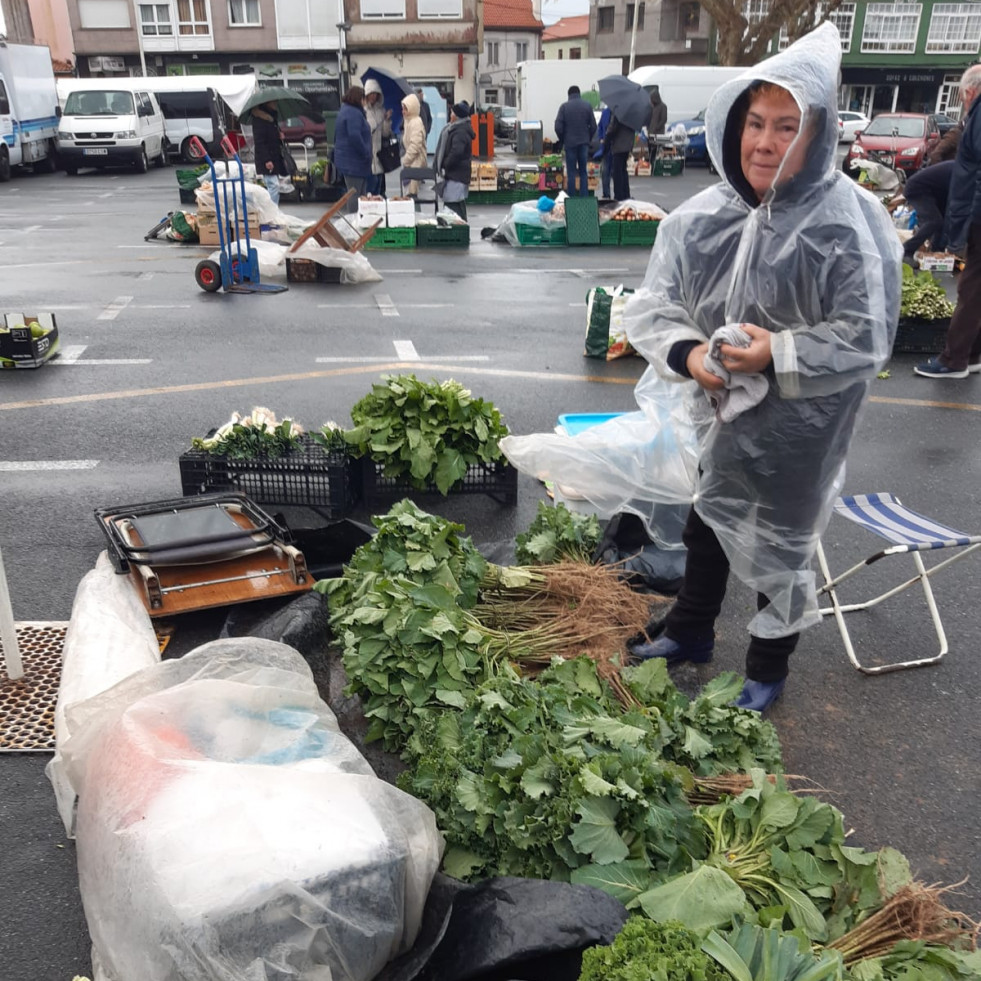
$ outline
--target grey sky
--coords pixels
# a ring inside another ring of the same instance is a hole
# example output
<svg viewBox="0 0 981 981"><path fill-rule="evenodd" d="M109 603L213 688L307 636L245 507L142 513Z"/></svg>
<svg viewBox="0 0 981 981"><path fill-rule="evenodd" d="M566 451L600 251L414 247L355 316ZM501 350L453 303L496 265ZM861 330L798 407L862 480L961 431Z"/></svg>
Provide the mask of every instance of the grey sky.
<svg viewBox="0 0 981 981"><path fill-rule="evenodd" d="M589 0L543 0L542 7L542 20L547 26L564 17L583 15L589 13Z"/></svg>

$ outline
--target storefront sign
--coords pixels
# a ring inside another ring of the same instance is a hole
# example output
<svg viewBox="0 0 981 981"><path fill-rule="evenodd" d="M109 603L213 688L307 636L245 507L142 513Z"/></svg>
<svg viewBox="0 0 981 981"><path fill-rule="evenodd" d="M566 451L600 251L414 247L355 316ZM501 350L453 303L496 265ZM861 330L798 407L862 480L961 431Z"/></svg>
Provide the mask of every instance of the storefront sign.
<svg viewBox="0 0 981 981"><path fill-rule="evenodd" d="M853 85L940 85L948 72L944 70L919 69L867 68L842 68L842 83Z"/></svg>

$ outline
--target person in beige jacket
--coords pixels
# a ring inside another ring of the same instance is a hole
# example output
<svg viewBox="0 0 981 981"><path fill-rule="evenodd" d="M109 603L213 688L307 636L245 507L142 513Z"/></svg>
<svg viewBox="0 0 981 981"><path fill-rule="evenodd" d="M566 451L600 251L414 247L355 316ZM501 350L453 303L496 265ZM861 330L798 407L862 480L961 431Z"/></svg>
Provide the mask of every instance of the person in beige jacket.
<svg viewBox="0 0 981 981"><path fill-rule="evenodd" d="M402 168L423 168L427 167L426 136L425 127L420 114L419 100L414 93L404 97L401 103L403 115L403 128L402 132L403 150L401 161ZM417 195L420 182L413 180L408 182L405 192L410 195Z"/></svg>
<svg viewBox="0 0 981 981"><path fill-rule="evenodd" d="M372 177L370 185L366 188L367 193L385 196L385 172L378 158L383 139L392 136L391 109L385 109L382 89L377 79L369 78L364 84L364 108L371 132L372 154Z"/></svg>

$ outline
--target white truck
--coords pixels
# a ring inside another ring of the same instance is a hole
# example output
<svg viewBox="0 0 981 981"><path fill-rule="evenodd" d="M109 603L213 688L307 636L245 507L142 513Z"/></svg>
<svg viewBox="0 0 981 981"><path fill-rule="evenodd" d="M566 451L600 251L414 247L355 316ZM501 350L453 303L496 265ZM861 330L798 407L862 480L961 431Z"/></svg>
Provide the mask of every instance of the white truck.
<svg viewBox="0 0 981 981"><path fill-rule="evenodd" d="M654 85L658 86L661 99L668 109L668 127L677 122L694 119L707 105L709 98L720 85L748 71L745 67L655 65L637 68L626 77L639 84L649 92Z"/></svg>
<svg viewBox="0 0 981 981"><path fill-rule="evenodd" d="M50 52L47 46L6 43L0 39L0 182L9 181L13 166L30 165L37 170L50 171L54 169L56 149L55 140L58 124L56 112L58 100Z"/></svg>
<svg viewBox="0 0 981 981"><path fill-rule="evenodd" d="M622 74L622 62L620 58L593 58L589 59L562 61L550 59L520 62L517 66L517 117L519 122L537 120L542 122L544 139L553 141L557 139L554 129L554 122L560 106L568 99L568 88L576 84L584 95L594 90L598 101L598 82L601 77Z"/></svg>

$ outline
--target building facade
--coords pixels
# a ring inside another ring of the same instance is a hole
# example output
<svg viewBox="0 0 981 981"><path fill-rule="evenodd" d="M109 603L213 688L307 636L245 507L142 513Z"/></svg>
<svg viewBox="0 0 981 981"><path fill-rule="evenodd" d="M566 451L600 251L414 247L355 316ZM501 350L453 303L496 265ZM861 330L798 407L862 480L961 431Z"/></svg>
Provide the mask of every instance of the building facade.
<svg viewBox="0 0 981 981"><path fill-rule="evenodd" d="M494 105L517 106L517 66L521 61L536 60L542 58L542 38L544 26L540 16L540 0L483 0L483 40L478 69L478 100L481 105Z"/></svg>
<svg viewBox="0 0 981 981"><path fill-rule="evenodd" d="M590 57L622 57L625 74L632 68L661 64L682 65L706 65L708 56L712 20L696 0L653 0L649 2L629 0L590 0L588 45Z"/></svg>
<svg viewBox="0 0 981 981"><path fill-rule="evenodd" d="M572 60L589 58L589 14L580 16L564 18L545 28L542 37L542 55L543 59Z"/></svg>

